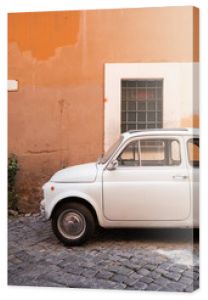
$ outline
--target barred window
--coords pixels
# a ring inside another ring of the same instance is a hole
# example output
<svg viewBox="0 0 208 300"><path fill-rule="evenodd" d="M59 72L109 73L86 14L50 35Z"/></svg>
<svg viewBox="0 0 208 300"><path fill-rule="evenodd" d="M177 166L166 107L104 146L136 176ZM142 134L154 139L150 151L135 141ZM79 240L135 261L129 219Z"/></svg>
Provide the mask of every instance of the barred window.
<svg viewBox="0 0 208 300"><path fill-rule="evenodd" d="M121 105L121 132L137 129L156 128L163 128L163 80L143 80L135 79L137 80L127 79L121 81L121 98L122 96Z"/></svg>

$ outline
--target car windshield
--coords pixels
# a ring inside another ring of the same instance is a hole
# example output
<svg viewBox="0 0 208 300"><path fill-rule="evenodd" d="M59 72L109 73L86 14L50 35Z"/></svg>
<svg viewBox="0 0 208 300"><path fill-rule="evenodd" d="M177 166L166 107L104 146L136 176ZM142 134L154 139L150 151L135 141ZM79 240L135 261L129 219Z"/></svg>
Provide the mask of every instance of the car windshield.
<svg viewBox="0 0 208 300"><path fill-rule="evenodd" d="M123 139L123 136L122 136L114 143L113 143L106 153L99 159L99 163L103 163L102 164L106 163L117 148L121 143Z"/></svg>

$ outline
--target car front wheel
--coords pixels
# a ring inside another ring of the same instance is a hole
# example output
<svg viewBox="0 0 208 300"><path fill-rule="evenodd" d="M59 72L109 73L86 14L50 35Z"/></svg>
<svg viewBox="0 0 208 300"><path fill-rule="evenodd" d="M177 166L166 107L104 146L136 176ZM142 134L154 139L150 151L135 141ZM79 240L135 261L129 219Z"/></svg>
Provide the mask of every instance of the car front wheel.
<svg viewBox="0 0 208 300"><path fill-rule="evenodd" d="M72 203L68 202L58 207L54 212L52 216L52 227L53 231L57 237L60 241L67 245L79 245L81 244L91 237L94 231L95 225L94 219L92 213L87 207L82 204L78 203Z"/></svg>

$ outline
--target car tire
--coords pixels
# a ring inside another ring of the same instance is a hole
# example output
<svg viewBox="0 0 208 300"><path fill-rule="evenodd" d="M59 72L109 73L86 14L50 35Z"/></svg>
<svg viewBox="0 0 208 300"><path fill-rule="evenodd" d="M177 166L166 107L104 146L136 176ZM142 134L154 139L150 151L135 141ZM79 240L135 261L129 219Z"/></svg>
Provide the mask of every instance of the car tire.
<svg viewBox="0 0 208 300"><path fill-rule="evenodd" d="M68 202L60 206L53 212L52 219L52 228L54 233L59 240L66 245L80 245L90 238L93 234L95 229L95 221L93 216L90 210L84 205L80 203Z"/></svg>

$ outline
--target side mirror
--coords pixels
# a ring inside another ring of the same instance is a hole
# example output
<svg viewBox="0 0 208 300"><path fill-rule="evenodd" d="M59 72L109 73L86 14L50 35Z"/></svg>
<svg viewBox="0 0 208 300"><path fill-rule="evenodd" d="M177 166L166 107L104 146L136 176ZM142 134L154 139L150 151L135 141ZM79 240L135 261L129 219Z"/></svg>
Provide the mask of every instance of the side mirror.
<svg viewBox="0 0 208 300"><path fill-rule="evenodd" d="M118 166L118 161L116 160L114 160L110 162L107 168L109 170L115 170Z"/></svg>

